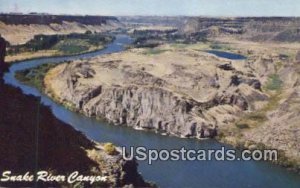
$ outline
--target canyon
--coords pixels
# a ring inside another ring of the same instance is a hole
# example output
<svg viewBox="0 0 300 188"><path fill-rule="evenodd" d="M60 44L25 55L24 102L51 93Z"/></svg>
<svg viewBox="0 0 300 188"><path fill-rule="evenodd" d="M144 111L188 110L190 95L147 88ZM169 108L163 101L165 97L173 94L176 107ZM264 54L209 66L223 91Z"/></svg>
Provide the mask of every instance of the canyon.
<svg viewBox="0 0 300 188"><path fill-rule="evenodd" d="M91 119L96 118L116 125L178 137L200 139L202 143L209 138L214 138L221 142L229 144L241 149L277 149L280 153L280 160L276 162L289 169L300 172L299 141L300 136L299 125L299 34L298 30L299 24L299 18L222 18L182 17L121 17L117 19L108 17L103 17L107 22L85 22L76 18L73 23L69 18L63 18L61 22L55 18L48 19L45 25L39 21L34 21L30 27L34 28L45 27L53 29L53 24L68 28L70 23L75 24L73 32L99 31L106 27L114 30L120 27L135 40L132 44L126 44L127 49L121 52L114 53L82 59L78 58L65 61L47 71L42 81L44 87L42 91L55 101L76 112L80 112ZM12 20L4 23L3 28L16 27L28 27L27 21L16 23ZM86 150L88 156L94 160L98 157L91 155L104 146L94 146L93 150ZM24 42L33 37L27 34L20 41ZM13 45L19 42L11 40L9 36L3 34ZM132 172L136 173L136 164L132 164ZM76 29L78 25L83 25L82 29ZM233 54L236 59L224 53ZM64 33L63 28L57 31Z"/></svg>
<svg viewBox="0 0 300 188"><path fill-rule="evenodd" d="M108 180L100 185L97 181L92 185L88 182L82 183L75 182L74 184L85 186L93 186L113 187L117 186L122 187L127 185L140 186L152 186L145 182L138 172L136 160L127 161L123 160L120 152L116 155L111 155L106 152L104 148L104 144L94 142L88 139L81 133L75 130L69 125L55 118L48 107L40 105L40 100L32 96L24 96L20 90L4 84L2 79L0 80L1 116L0 122L1 126L1 147L0 154L1 158L0 169L1 173L8 170L12 171L15 174L25 174L26 171L34 174L35 170L45 170L54 174L58 174L67 175L74 171L78 171L83 174L88 175L96 175L107 176ZM11 182L4 182L0 181L1 186L33 186L36 184L32 181ZM65 182L50 181L46 182L38 181L37 186L55 186L70 185ZM38 133L36 130L37 122L39 125ZM36 142L36 135L38 135L38 146Z"/></svg>
<svg viewBox="0 0 300 188"><path fill-rule="evenodd" d="M139 173L137 168L138 164L135 160L124 160L120 149L115 146L111 146L116 152L110 153L106 148L106 144L97 142L90 140L80 132L75 130L68 124L56 119L49 109L49 108L40 104L40 98L24 95L20 89L7 85L1 77L9 71L9 66L5 61L7 39L4 33L4 38L0 37L0 65L1 71L0 88L1 108L0 112L1 116L0 120L2 136L1 137L1 149L0 154L1 158L0 171L4 172L9 169L12 173L10 181L1 180L1 186L56 186L72 186L107 187L153 187L154 184L147 183ZM21 173L26 178L28 173L33 174L37 171L42 170L53 175L60 174L65 176L76 171L87 176L95 175L106 177L106 181L102 182L82 182L76 181L72 183L65 181L57 180L41 181L35 182L31 179L23 179ZM18 23L21 20L16 19ZM30 18L29 22L33 21ZM28 24L27 22L21 24Z"/></svg>
<svg viewBox="0 0 300 188"><path fill-rule="evenodd" d="M243 148L274 148L282 151L282 160L278 162L297 171L299 162L299 145L297 140L299 136L298 117L297 105L290 101L298 101L298 65L297 61L298 47L297 39L292 43L287 43L291 38L282 38L278 40L278 34L292 28L288 24L297 27L298 19L290 19L286 22L280 18L234 19L230 21L219 19L196 19L198 24L192 24L193 28L201 32L202 28L219 30L227 24L234 28L238 25L247 25L248 29L241 32L219 32L206 35L208 42L199 42L188 44L178 44L170 42L164 42L153 48L132 48L124 52L92 58L88 60L78 60L60 65L50 70L45 77L45 92L57 101L90 117L102 118L114 124L129 126L137 129L150 130L163 134L192 138L211 138L215 137L224 142ZM227 59L208 53L217 46L219 51L223 50L246 56L246 59ZM195 21L194 17L188 21L184 28L191 27L191 21ZM265 37L257 40L258 35L268 36L268 43ZM132 27L144 27L145 24L139 24ZM286 120L295 122L286 126ZM184 29L184 33L190 33L188 37L194 35ZM161 33L149 34L156 37ZM292 109L287 112L283 106ZM250 23L257 26L250 27ZM166 27L171 25L161 24ZM182 32L182 27L177 30ZM271 34L276 37L270 38ZM149 33L153 32L148 28Z"/></svg>
<svg viewBox="0 0 300 188"><path fill-rule="evenodd" d="M50 15L30 14L26 15L22 14L0 14L0 32L3 37L12 45L24 44L31 39L36 35L42 34L47 35L61 34L80 33L85 33L86 31L99 32L103 32L112 30L118 28L123 25L114 17L104 16L89 16L55 15Z"/></svg>

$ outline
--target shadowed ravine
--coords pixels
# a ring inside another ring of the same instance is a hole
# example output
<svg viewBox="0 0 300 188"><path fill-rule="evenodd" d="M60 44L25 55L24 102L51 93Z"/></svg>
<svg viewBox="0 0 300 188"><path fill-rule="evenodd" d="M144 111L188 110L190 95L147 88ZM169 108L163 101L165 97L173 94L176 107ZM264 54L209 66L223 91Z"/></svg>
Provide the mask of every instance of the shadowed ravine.
<svg viewBox="0 0 300 188"><path fill-rule="evenodd" d="M149 166L146 162L139 162L139 169L145 179L156 182L161 187L239 187L297 187L300 183L300 177L280 167L270 163L249 161L250 162L233 161L158 161ZM118 35L113 43L107 46L107 48L101 51L70 57L48 58L44 58L26 61L15 64L10 67L9 72L4 75L5 83L16 87L20 87L24 94L29 95L40 96L42 104L50 107L53 114L62 121L71 125L76 129L82 132L90 139L101 142L111 142L117 145L130 147L131 146L144 146L150 149L172 149L184 147L187 149L206 149L220 148L224 145L219 143L214 140L208 140L182 139L173 137L163 136L153 133L143 131L139 131L124 127L110 125L68 110L56 103L36 89L23 84L14 78L14 72L34 67L46 63L57 63L68 60L72 60L82 58L87 58L103 54L117 52L123 50L123 45L129 44L131 40L128 36L122 35ZM225 145L229 149L230 147Z"/></svg>

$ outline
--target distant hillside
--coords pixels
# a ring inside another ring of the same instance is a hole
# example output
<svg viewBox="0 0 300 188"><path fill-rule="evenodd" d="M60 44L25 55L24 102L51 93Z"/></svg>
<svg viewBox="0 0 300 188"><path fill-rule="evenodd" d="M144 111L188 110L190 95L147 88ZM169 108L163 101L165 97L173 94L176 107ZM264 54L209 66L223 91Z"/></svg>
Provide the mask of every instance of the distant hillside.
<svg viewBox="0 0 300 188"><path fill-rule="evenodd" d="M186 23L182 25L181 30L182 32L189 33L205 32L207 34L211 36L226 35L239 35L243 38L248 39L254 41L268 41L291 42L300 42L300 34L299 30L300 26L300 18L290 17L253 17L249 18L245 17L246 18L190 18Z"/></svg>
<svg viewBox="0 0 300 188"><path fill-rule="evenodd" d="M242 38L254 41L268 41L291 42L300 42L300 18L294 17L248 17L226 18L219 18L197 17L188 17L184 16L180 17L172 17L150 16L138 16L134 17L121 17L118 19L128 25L134 26L145 25L159 25L177 27L180 32L184 34L203 35L203 36L214 37L222 35L236 35Z"/></svg>
<svg viewBox="0 0 300 188"><path fill-rule="evenodd" d="M34 24L47 25L55 23L58 24L62 24L64 21L69 22L77 22L86 25L98 25L107 24L107 21L113 21L117 22L118 21L116 17L106 16L82 16L62 15L55 15L35 14L30 14L26 15L20 14L13 14L15 15L9 14L0 14L0 21L4 22L6 24L14 24L18 25L21 24L25 24L29 25L30 24Z"/></svg>
<svg viewBox="0 0 300 188"><path fill-rule="evenodd" d="M34 37L34 35L43 34L49 35L56 34L83 33L87 31L98 32L103 32L121 27L121 24L116 17L106 16L82 16L60 15L31 14L27 15L19 14L0 14L0 34L12 45L25 43Z"/></svg>
<svg viewBox="0 0 300 188"><path fill-rule="evenodd" d="M117 18L122 22L122 23L133 26L148 25L146 26L153 25L162 25L172 27L178 27L182 26L183 23L187 21L191 17L180 16L176 17L170 16L122 16Z"/></svg>

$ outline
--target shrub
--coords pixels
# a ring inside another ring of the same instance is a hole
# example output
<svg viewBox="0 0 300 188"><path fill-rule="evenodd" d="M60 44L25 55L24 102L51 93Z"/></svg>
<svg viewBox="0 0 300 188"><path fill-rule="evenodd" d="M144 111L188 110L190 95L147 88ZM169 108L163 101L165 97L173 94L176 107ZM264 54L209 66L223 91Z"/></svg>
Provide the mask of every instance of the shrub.
<svg viewBox="0 0 300 188"><path fill-rule="evenodd" d="M249 125L245 123L237 123L236 126L240 129L244 129L249 128Z"/></svg>
<svg viewBox="0 0 300 188"><path fill-rule="evenodd" d="M118 153L118 151L117 151L115 146L111 143L107 143L105 144L104 145L104 150L107 154L112 155L117 155Z"/></svg>
<svg viewBox="0 0 300 188"><path fill-rule="evenodd" d="M259 112L255 113L250 113L248 116L248 118L255 121L262 122L266 120L266 117L264 113L260 113Z"/></svg>

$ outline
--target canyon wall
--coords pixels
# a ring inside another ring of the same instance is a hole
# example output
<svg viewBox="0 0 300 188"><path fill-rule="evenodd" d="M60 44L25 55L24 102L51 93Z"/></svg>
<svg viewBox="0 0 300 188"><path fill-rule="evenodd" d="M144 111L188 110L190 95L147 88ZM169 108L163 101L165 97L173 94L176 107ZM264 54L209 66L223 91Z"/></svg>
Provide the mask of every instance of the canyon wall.
<svg viewBox="0 0 300 188"><path fill-rule="evenodd" d="M219 59L207 53L190 50L183 52L179 50L170 51L154 56L141 55L143 50L133 50L128 52L93 58L87 62L79 61L60 65L49 71L45 78L46 92L54 98L75 110L79 111L88 116L103 118L114 124L132 127L136 129L152 130L164 134L174 135L182 137L207 138L217 136L217 128L231 123L241 111L254 109L257 101L264 102L268 97L260 91L260 81L250 74L251 70L243 60L230 65L229 60Z"/></svg>
<svg viewBox="0 0 300 188"><path fill-rule="evenodd" d="M0 102L1 106L0 111L0 130L2 134L0 136L0 155L1 159L0 164L0 172L10 170L15 174L25 174L27 171L33 174L38 161L38 170L48 170L54 174L67 175L75 171L79 171L79 173L87 175L96 175L107 176L109 180L100 187L123 187L127 185L133 185L133 187L150 187L150 185L143 180L137 169L138 164L135 160L126 161L122 158L120 153L116 155L110 155L105 152L102 145L91 141L78 131L74 130L71 126L55 118L48 107L41 105L39 99L32 96L25 96L20 89L14 88L3 83L3 79L0 79ZM0 182L0 186L9 187L34 187L34 182L20 182ZM40 181L37 187L61 187L63 183L64 186L71 187L64 182L60 184L56 182L44 182ZM37 116L39 121L38 138L38 150L37 149L36 136ZM91 187L90 183L81 183L83 187ZM99 187L95 182L92 187ZM39 151L37 156L36 151Z"/></svg>
<svg viewBox="0 0 300 188"><path fill-rule="evenodd" d="M237 17L233 18L229 17L218 18L198 17L189 17L185 16L179 17L165 17L153 16L145 17L139 16L141 17L120 17L119 19L123 22L131 26L152 25L170 26L178 28L179 33L186 35L194 35L196 34L214 38L216 37L229 36L239 37L242 39L246 39L252 41L266 41L289 42L300 42L300 34L299 30L300 24L300 18L292 17Z"/></svg>
<svg viewBox="0 0 300 188"><path fill-rule="evenodd" d="M98 32L103 32L111 30L118 28L122 25L115 17L103 16L82 16L60 15L46 15L40 14L26 15L0 14L0 34L12 45L23 44L25 43L34 37L34 35L43 34L47 35L56 34L84 33L87 31Z"/></svg>

